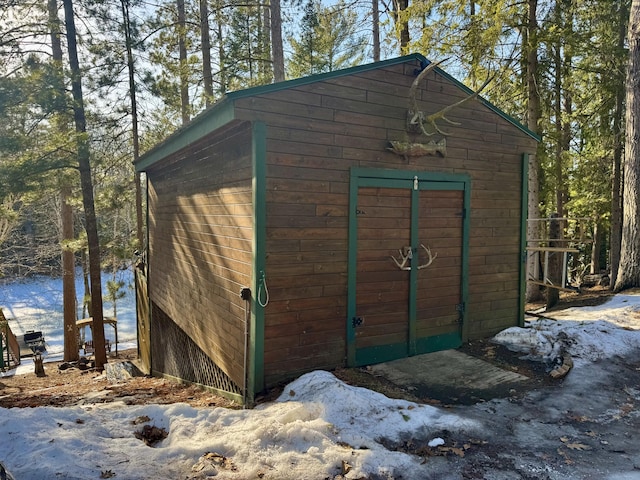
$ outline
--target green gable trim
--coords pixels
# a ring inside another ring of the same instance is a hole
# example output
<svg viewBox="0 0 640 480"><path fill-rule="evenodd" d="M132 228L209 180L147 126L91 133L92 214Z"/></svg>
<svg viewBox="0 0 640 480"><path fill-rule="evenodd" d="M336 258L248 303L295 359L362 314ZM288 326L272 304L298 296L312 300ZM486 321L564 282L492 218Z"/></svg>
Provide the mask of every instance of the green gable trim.
<svg viewBox="0 0 640 480"><path fill-rule="evenodd" d="M233 100L259 95L267 94L331 79L365 72L414 61L424 62L428 62L421 54L411 54L408 55L371 63L356 66L344 69L327 72L271 84L254 87L229 93L227 97Z"/></svg>
<svg viewBox="0 0 640 480"><path fill-rule="evenodd" d="M223 98L196 117L188 124L179 129L165 140L141 156L135 163L136 171L144 171L160 160L176 152L230 122L235 120L235 101L241 99L280 91L306 85L313 83L365 72L405 63L419 62L423 68L432 63L420 54L414 53L409 55L386 60L286 81L240 90L226 94ZM482 104L532 138L539 142L541 138L525 126L479 95L478 99ZM436 67L437 73L451 82L467 94L474 93L471 89L438 67Z"/></svg>

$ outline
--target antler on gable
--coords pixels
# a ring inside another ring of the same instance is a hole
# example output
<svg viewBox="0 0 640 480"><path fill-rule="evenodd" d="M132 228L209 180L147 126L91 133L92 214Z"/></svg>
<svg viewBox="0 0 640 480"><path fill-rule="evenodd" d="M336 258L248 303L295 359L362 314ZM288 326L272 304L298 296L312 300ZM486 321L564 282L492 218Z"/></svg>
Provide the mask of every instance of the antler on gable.
<svg viewBox="0 0 640 480"><path fill-rule="evenodd" d="M424 112L420 111L416 98L419 85L433 69L443 62L443 60L437 62L433 62L423 69L413 82L409 92L409 100L410 104L409 117L409 125L418 125L423 134L427 136L431 136L438 133L444 136L450 135L438 126L437 121L443 120L451 125L460 125L460 123L449 120L446 116L450 111L477 97L489 83L493 80L494 76L489 77L478 90L464 98L430 115L425 116ZM433 131L429 132L426 128L427 123L431 126Z"/></svg>

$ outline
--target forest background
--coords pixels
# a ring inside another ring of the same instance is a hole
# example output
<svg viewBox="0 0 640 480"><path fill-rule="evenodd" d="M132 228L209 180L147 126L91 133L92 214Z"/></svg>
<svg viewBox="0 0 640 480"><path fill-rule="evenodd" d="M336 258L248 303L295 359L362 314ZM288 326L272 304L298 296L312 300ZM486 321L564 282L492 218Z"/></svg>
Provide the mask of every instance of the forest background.
<svg viewBox="0 0 640 480"><path fill-rule="evenodd" d="M630 43L637 41L638 27L630 24L630 14L639 9L637 0L336 0L332 2L311 0L0 0L0 277L11 278L36 274L61 275L77 264L84 266L87 297L93 298L89 259L98 257L93 267L117 269L129 264L144 244L142 179L136 176L131 162L230 91L345 68L417 51L433 61L446 59L442 67L474 90L492 78L482 95L542 138L530 165L530 219L555 215L583 220L566 223L563 234L572 236L580 250L572 265L575 274L609 272L615 284L623 233L623 182L625 139L625 105L629 104ZM108 285L109 295L117 296L120 285ZM533 222L529 237L540 237Z"/></svg>

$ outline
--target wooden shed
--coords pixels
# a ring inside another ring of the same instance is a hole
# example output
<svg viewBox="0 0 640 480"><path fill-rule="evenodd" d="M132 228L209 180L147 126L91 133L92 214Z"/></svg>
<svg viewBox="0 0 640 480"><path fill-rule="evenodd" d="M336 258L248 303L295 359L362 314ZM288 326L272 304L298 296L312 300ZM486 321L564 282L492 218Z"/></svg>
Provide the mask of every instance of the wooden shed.
<svg viewBox="0 0 640 480"><path fill-rule="evenodd" d="M421 56L415 54L343 70L231 93L135 162L137 171L146 172L148 207L148 265L138 271L148 283L149 315L139 320L141 340L150 349L150 369L158 374L208 386L249 403L263 389L311 370L371 364L461 345L464 340L487 336L522 322L528 155L535 153L538 139L531 131L480 97L441 112L473 92Z"/></svg>

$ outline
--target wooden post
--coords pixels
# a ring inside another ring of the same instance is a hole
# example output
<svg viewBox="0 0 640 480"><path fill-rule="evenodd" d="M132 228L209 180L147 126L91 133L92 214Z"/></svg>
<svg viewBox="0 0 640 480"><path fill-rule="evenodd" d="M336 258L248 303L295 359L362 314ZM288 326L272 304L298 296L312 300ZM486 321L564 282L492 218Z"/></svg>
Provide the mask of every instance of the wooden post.
<svg viewBox="0 0 640 480"><path fill-rule="evenodd" d="M548 280L554 285L560 287L565 287L562 285L563 257L559 252L554 252L549 255L548 272ZM559 241L562 235L561 222L557 213L553 213L549 225L549 247L561 247L563 243ZM548 309L554 306L558 303L560 290L556 288L546 287L546 307Z"/></svg>
<svg viewBox="0 0 640 480"><path fill-rule="evenodd" d="M36 376L41 377L47 376L46 375L43 364L43 360L42 356L40 352L34 352L34 362L35 372Z"/></svg>
<svg viewBox="0 0 640 480"><path fill-rule="evenodd" d="M4 342L5 336L6 338L5 332L0 332L0 370L4 370L5 365L4 358L4 353L5 349L3 348L4 346ZM6 350L8 351L8 347ZM8 345L8 340L7 343Z"/></svg>

